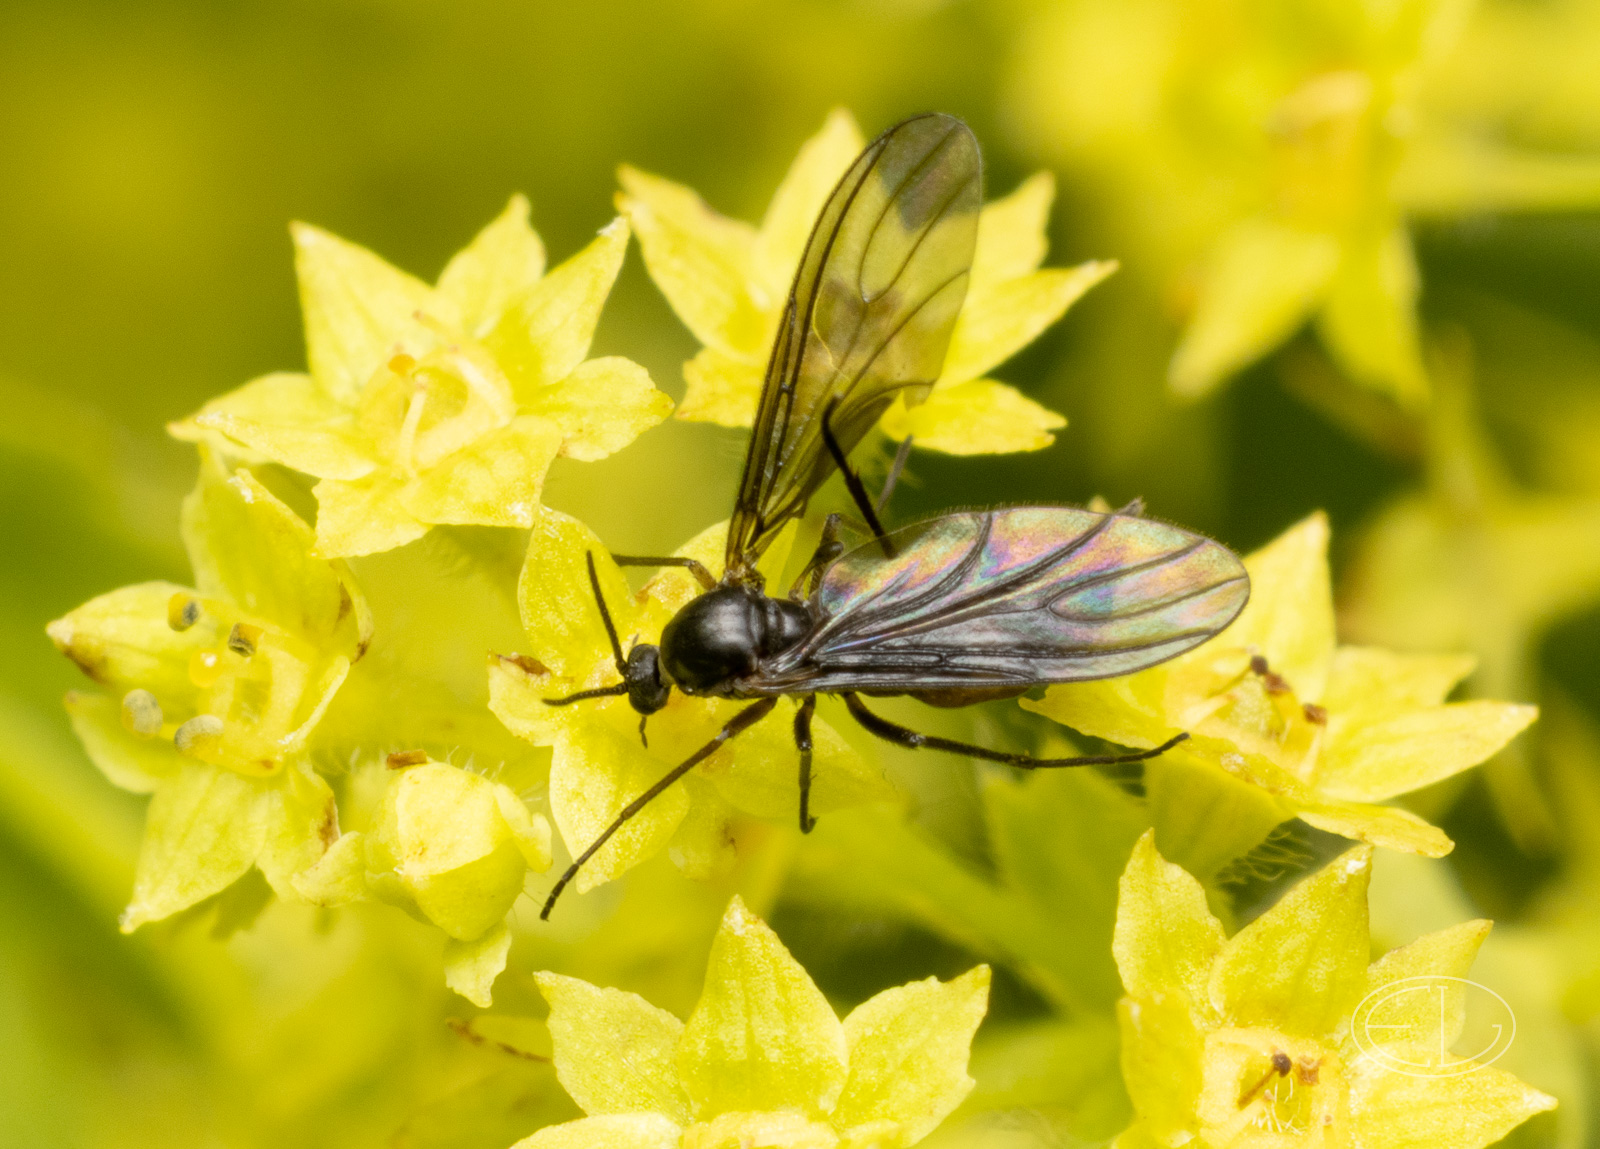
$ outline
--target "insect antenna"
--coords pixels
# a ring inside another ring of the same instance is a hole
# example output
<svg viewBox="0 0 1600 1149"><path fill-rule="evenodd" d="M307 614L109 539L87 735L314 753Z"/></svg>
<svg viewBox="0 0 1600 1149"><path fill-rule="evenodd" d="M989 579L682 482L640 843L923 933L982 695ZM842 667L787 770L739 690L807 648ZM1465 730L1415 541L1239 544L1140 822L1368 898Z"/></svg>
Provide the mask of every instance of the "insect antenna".
<svg viewBox="0 0 1600 1149"><path fill-rule="evenodd" d="M615 627L602 593L592 552L586 552L587 571L596 603L607 634L618 673L626 675L627 663L623 655ZM563 697L542 700L548 705L563 705L594 698L624 695L630 690L625 677L624 680L611 686L588 689Z"/></svg>
<svg viewBox="0 0 1600 1149"><path fill-rule="evenodd" d="M540 920L547 920L558 898L586 862L627 822L681 777L716 751L722 744L761 720L775 707L778 698L769 696L738 712L718 733L713 739L661 778L643 793L629 803L606 828L569 866L554 885L540 913Z"/></svg>

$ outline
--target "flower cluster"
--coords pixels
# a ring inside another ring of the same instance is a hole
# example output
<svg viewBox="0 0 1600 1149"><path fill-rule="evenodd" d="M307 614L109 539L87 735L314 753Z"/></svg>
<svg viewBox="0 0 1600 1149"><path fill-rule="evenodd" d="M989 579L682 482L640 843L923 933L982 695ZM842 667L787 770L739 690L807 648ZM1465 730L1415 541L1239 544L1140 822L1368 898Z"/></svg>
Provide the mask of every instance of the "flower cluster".
<svg viewBox="0 0 1600 1149"><path fill-rule="evenodd" d="M1554 1108L1556 1100L1495 1067L1450 1053L1465 1023L1464 979L1491 923L1476 920L1426 935L1371 962L1366 903L1372 848L1353 849L1289 891L1274 907L1229 939L1209 910L1200 882L1160 857L1149 833L1140 841L1121 879L1114 951L1127 996L1120 1003L1123 1072L1137 1120L1115 1143L1121 1149L1191 1144L1211 1149L1262 1149L1283 1145L1426 1145L1446 1149L1480 1149L1539 1111ZM1395 993L1408 978L1426 980L1425 993Z"/></svg>
<svg viewBox="0 0 1600 1149"><path fill-rule="evenodd" d="M990 970L982 965L945 984L931 979L879 992L840 1021L819 990L773 932L735 897L712 944L704 991L686 1023L633 994L550 973L539 974L539 986L550 1006L549 1022L559 1080L588 1117L548 1128L518 1143L517 1149L605 1149L623 1144L641 1149L675 1149L679 1146L767 1146L776 1149L859 1149L913 1145L934 1130L974 1087L966 1072L969 1044L986 1011Z"/></svg>

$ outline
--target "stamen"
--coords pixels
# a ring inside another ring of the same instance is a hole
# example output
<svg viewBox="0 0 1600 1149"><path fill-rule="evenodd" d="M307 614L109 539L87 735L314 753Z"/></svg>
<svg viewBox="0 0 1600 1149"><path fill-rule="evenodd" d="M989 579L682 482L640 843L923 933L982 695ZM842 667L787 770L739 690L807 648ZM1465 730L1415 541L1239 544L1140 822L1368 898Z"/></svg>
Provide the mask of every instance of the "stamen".
<svg viewBox="0 0 1600 1149"><path fill-rule="evenodd" d="M174 735L174 744L179 752L186 755L195 756L202 750L214 745L222 737L224 726L222 719L212 715L198 715L179 726Z"/></svg>
<svg viewBox="0 0 1600 1149"><path fill-rule="evenodd" d="M167 609L167 619L169 627L176 632L185 631L197 623L201 614L199 600L180 592L170 596Z"/></svg>
<svg viewBox="0 0 1600 1149"><path fill-rule="evenodd" d="M406 767L424 764L429 760L427 752L419 749L390 753L386 759L386 764L389 769L401 769Z"/></svg>
<svg viewBox="0 0 1600 1149"><path fill-rule="evenodd" d="M1273 1078L1287 1076L1293 1068L1293 1063L1287 1053L1280 1050L1274 1050L1269 1069L1255 1084L1240 1097L1237 1107L1242 1110L1249 1105Z"/></svg>
<svg viewBox="0 0 1600 1149"><path fill-rule="evenodd" d="M135 689L125 694L121 707L121 720L124 727L131 732L142 737L154 737L160 734L163 723L162 709L156 697L149 690Z"/></svg>
<svg viewBox="0 0 1600 1149"><path fill-rule="evenodd" d="M425 381L417 380L398 438L397 455L403 469L414 476L415 470L412 457L418 428L426 405L427 389Z"/></svg>
<svg viewBox="0 0 1600 1149"><path fill-rule="evenodd" d="M231 630L227 640L228 649L234 653L246 658L253 656L258 642L263 632L262 628L243 622L235 624Z"/></svg>

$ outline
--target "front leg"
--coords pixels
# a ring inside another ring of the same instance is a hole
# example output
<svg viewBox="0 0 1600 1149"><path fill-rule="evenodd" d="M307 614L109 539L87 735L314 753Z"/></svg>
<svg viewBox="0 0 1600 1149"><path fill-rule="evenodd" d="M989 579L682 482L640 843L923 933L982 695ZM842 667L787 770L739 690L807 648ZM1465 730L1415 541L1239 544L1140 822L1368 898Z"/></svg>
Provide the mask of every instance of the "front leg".
<svg viewBox="0 0 1600 1149"><path fill-rule="evenodd" d="M838 539L841 517L835 513L827 515L817 549L809 562L790 588L789 597L792 601L802 601L815 591L826 568L843 553L844 548ZM810 586L805 585L810 578Z"/></svg>

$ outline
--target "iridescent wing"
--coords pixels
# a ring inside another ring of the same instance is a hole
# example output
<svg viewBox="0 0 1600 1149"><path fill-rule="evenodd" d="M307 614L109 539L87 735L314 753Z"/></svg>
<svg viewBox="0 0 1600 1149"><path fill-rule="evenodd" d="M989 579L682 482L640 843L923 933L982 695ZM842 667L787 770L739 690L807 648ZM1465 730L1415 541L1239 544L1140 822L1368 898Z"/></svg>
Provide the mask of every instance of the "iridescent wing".
<svg viewBox="0 0 1600 1149"><path fill-rule="evenodd" d="M1143 669L1187 651L1222 630L1238 615L1249 595L1249 579L1238 557L1219 543L1164 523L1134 516L1055 507L1019 507L949 515L893 533L898 555L887 560L875 545L854 549L828 568L812 601L821 621L809 638L762 667L756 676L738 684L753 693L868 691L899 693L1006 689L1117 676Z"/></svg>
<svg viewBox="0 0 1600 1149"><path fill-rule="evenodd" d="M728 536L726 569L736 578L748 577L758 557L788 520L798 515L836 465L822 438L824 418L844 454L856 445L899 394L920 402L941 372L950 335L965 296L981 203L981 165L976 141L964 124L949 116L934 114L908 119L874 140L850 167L822 209L805 249L775 338Z"/></svg>

